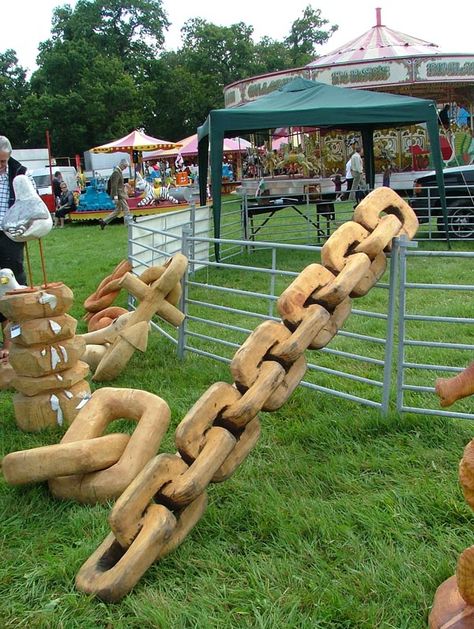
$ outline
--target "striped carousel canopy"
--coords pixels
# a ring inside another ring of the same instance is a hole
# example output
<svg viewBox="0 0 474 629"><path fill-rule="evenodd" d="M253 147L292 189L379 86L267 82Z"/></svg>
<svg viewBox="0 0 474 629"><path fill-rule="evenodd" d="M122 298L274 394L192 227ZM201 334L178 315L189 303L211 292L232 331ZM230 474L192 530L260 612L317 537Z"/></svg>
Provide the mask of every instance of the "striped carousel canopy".
<svg viewBox="0 0 474 629"><path fill-rule="evenodd" d="M181 144L152 137L138 130L134 130L126 136L112 142L90 149L91 153L105 153L120 152L143 151L151 151L161 149L165 150L175 148L179 148Z"/></svg>
<svg viewBox="0 0 474 629"><path fill-rule="evenodd" d="M441 54L439 47L435 44L391 29L383 25L381 21L381 8L376 8L376 25L362 35L333 51L316 59L307 66L314 68L334 64L383 59L396 59L402 57L425 55L434 55Z"/></svg>

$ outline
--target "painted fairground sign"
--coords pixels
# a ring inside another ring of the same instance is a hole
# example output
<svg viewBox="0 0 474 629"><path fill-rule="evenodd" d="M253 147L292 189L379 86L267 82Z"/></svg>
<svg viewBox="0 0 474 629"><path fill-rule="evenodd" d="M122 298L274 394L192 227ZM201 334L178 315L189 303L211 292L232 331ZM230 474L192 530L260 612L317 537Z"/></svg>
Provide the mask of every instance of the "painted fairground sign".
<svg viewBox="0 0 474 629"><path fill-rule="evenodd" d="M231 108L254 100L280 88L294 78L301 76L305 78L310 78L307 68L293 70L269 74L264 76L256 77L234 83L224 88L225 108Z"/></svg>
<svg viewBox="0 0 474 629"><path fill-rule="evenodd" d="M469 55L463 56L453 55L451 56L442 56L432 59L416 59L414 66L414 81L426 81L430 82L437 81L474 81L474 55Z"/></svg>
<svg viewBox="0 0 474 629"><path fill-rule="evenodd" d="M333 65L329 67L311 68L310 73L310 79L335 86L344 87L364 87L400 84L412 81L412 69L411 58L398 61L389 61L385 60L381 61L352 64L343 64Z"/></svg>

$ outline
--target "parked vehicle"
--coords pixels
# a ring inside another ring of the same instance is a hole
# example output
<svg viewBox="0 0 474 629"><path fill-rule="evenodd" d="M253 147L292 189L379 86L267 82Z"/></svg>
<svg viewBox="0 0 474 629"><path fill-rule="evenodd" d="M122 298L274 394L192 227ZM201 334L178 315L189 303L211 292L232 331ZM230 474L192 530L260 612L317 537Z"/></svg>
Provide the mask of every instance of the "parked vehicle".
<svg viewBox="0 0 474 629"><path fill-rule="evenodd" d="M457 238L474 238L474 165L447 168L443 170L446 200L448 215L448 229L450 237ZM439 231L444 232L445 228L443 215L441 209L440 196L436 180L436 173L433 171L415 180L413 191L414 195L410 203L420 222L425 223L429 221L431 217L436 217Z"/></svg>

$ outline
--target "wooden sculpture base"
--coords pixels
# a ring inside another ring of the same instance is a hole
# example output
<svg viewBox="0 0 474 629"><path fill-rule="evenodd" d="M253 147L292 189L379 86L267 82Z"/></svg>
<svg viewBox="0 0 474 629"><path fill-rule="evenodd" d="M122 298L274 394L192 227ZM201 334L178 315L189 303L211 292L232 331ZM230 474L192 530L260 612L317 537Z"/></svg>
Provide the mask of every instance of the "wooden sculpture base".
<svg viewBox="0 0 474 629"><path fill-rule="evenodd" d="M9 362L5 363L0 363L0 390L4 390L8 389L12 387L12 382L15 376L15 373Z"/></svg>
<svg viewBox="0 0 474 629"><path fill-rule="evenodd" d="M62 425L69 426L75 418L79 411L77 407L86 396L90 397L90 386L85 380L81 380L68 389L61 389L44 392L33 397L29 397L19 392L14 395L13 402L16 422L19 429L28 432L36 432L48 428Z"/></svg>
<svg viewBox="0 0 474 629"><path fill-rule="evenodd" d="M474 629L474 606L468 605L461 596L458 590L456 576L454 575L441 584L438 588L435 595L432 610L429 617L429 629Z"/></svg>

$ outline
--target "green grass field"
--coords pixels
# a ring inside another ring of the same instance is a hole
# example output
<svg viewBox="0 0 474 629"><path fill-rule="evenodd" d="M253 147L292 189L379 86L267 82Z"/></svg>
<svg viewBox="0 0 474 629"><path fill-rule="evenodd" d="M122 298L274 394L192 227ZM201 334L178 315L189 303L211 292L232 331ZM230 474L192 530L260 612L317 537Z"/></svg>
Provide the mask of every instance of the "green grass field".
<svg viewBox="0 0 474 629"><path fill-rule="evenodd" d="M298 388L285 406L275 413L261 413L262 437L254 450L232 478L209 488L209 507L201 520L180 548L150 569L123 602L109 606L74 589L74 578L80 567L108 533L107 517L112 505L86 506L52 499L46 484L14 488L0 481L1 554L0 569L0 627L11 628L211 628L416 629L425 627L435 590L454 571L458 553L474 542L473 515L462 497L457 478L457 468L463 449L472 436L470 422L419 415L381 417L378 411ZM214 381L232 381L226 365L188 353L184 363L178 361L175 348L167 341L152 333L146 355L136 355L112 386L147 389L165 399L173 411L171 425L160 451L174 453L173 432L185 413ZM83 314L82 302L127 253L126 230L118 223L101 232L97 225L73 225L53 232L44 240L49 281L63 281L75 291L75 301L71 314L79 320ZM1 453L58 442L63 431L56 430L33 434L21 433L15 426L11 392L0 393ZM421 262L414 270L417 280L458 271L434 268ZM37 284L42 280L34 243L31 247ZM311 261L293 256L286 264L303 266ZM122 294L115 304L126 306L126 296Z"/></svg>

